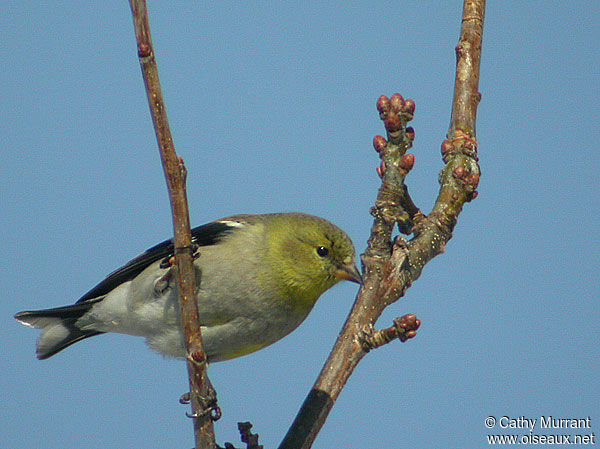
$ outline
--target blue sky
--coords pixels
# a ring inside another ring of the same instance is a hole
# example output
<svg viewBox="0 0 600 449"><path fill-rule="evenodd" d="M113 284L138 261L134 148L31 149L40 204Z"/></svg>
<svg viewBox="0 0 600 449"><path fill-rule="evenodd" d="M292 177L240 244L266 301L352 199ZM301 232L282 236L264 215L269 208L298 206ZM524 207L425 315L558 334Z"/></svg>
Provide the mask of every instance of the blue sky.
<svg viewBox="0 0 600 449"><path fill-rule="evenodd" d="M393 317L415 312L423 322L417 338L406 344L394 343L369 354L358 366L313 447L416 447L473 448L486 446L486 416L591 418L592 428L578 433L600 433L599 381L598 233L599 3L532 2L489 2L486 16L477 131L482 171L479 197L465 208L445 254L433 260L407 294L385 312L378 325L388 327ZM139 338L109 334L82 342L43 363L33 356L37 333L17 324L11 316L20 310L71 304L108 273L172 232L169 206L136 55L128 2L4 2L0 15L2 72L1 133L3 143L0 198L4 287L0 309L3 415L0 443L12 448L131 447L191 447L192 428L177 400L187 384L184 364L152 353ZM371 223L369 212L379 184L371 137L384 133L374 106L378 95L397 92L416 101L415 168L406 179L414 199L424 211L430 210L438 190L437 177L442 164L439 149L448 127L461 2L347 2L273 3L268 2L150 2L151 24L175 145L189 169L188 196L194 225L231 214L300 210L328 218L346 230L363 252ZM210 376L218 391L223 417L216 426L218 441L239 443L235 422L251 420L267 449L277 446L314 381L351 306L357 287L347 282L324 295L304 324L286 339L256 354L210 366Z"/></svg>

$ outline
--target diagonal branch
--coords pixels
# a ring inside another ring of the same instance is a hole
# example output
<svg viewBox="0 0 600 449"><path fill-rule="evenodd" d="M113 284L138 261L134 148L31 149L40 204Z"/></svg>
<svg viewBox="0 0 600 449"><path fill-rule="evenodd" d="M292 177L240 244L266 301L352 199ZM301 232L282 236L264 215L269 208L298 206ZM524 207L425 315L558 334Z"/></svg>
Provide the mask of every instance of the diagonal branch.
<svg viewBox="0 0 600 449"><path fill-rule="evenodd" d="M206 357L203 349L196 296L196 275L193 264L193 255L189 215L185 186L185 170L182 159L176 155L171 134L161 89L151 37L146 4L145 0L129 0L132 13L137 44L138 54L152 118L168 188L173 218L175 259L181 317L188 360L187 364L188 370L195 438L197 448L211 448L215 446L215 440L211 413L206 413L207 407L206 401L211 395L209 391L210 383L206 374Z"/></svg>
<svg viewBox="0 0 600 449"><path fill-rule="evenodd" d="M443 251L450 238L463 204L475 198L480 175L475 137L475 117L480 96L478 92L479 68L485 6L485 0L465 0L460 38L456 53L457 57L456 78L451 123L447 138L442 145L442 154L445 165L440 176L441 188L432 212L426 217L418 210L408 195L404 180L414 163L414 156L406 153L412 143L415 131L405 126L414 113L414 103L395 94L390 98L380 96L377 106L387 132L387 140L381 136L375 136L374 145L382 161L378 171L382 181L372 213L374 220L367 248L362 258L365 281L330 355L279 448L284 449L309 448L323 425L339 394L358 363L371 348L387 342L396 333L407 336L397 328L373 332L373 325L387 306L398 300L419 276L425 264ZM411 230L415 237L409 241L399 236L392 240L393 229L396 223L404 230ZM413 335L420 322L412 315L408 332Z"/></svg>

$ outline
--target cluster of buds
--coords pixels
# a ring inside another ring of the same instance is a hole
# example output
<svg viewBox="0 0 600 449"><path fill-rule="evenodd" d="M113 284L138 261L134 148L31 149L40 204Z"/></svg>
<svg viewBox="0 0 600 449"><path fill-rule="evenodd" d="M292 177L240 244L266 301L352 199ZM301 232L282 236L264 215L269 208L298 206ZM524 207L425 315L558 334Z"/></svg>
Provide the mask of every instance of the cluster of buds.
<svg viewBox="0 0 600 449"><path fill-rule="evenodd" d="M441 145L441 152L444 163L448 163L451 159L450 155L462 154L470 157L477 161L477 143L475 139L468 136L457 129L455 138L451 140L444 140ZM480 179L479 173L473 172L465 166L461 164L454 168L452 175L466 187L469 201L476 198L478 195L477 189Z"/></svg>
<svg viewBox="0 0 600 449"><path fill-rule="evenodd" d="M406 123L413 118L415 107L415 102L411 99L404 99L400 94L396 93L389 98L383 95L378 98L377 105L377 109L384 124L389 140L379 135L375 136L373 140L373 146L382 159L385 152L389 145L400 145L403 137L405 146L403 151L412 146L415 137L415 133L412 127L405 127ZM399 162L398 169L404 177L413 168L415 159L413 154L403 154ZM378 175L383 178L386 168L386 164L382 161L377 170Z"/></svg>
<svg viewBox="0 0 600 449"><path fill-rule="evenodd" d="M358 338L365 352L368 352L373 349L377 348L397 339L404 342L415 337L417 332L422 322L413 314L408 314L393 320L393 326L383 329L375 331L372 325L365 326L359 333Z"/></svg>
<svg viewBox="0 0 600 449"><path fill-rule="evenodd" d="M444 162L448 163L448 156L452 153L459 152L473 158L478 162L477 151L477 141L473 138L467 136L459 130L457 130L455 138L451 140L444 140L441 145L441 152Z"/></svg>
<svg viewBox="0 0 600 449"><path fill-rule="evenodd" d="M401 156L399 162L398 166L398 170L402 176L406 176L410 170L414 167L415 157L413 153L408 153ZM374 142L374 146L380 155L387 145L387 141L381 136L375 136ZM383 178L387 167L383 159L380 164L376 170L379 177Z"/></svg>
<svg viewBox="0 0 600 449"><path fill-rule="evenodd" d="M458 180L462 181L468 188L468 192L470 195L470 200L477 198L478 193L476 190L478 186L480 179L479 173L470 173L465 166L459 164L453 171L453 176Z"/></svg>
<svg viewBox="0 0 600 449"><path fill-rule="evenodd" d="M381 120L383 120L387 131L390 132L396 132L400 130L403 123L405 123L413 119L415 107L415 102L411 99L404 99L400 94L396 93L389 98L382 94L378 99L377 104L377 108L379 112Z"/></svg>
<svg viewBox="0 0 600 449"><path fill-rule="evenodd" d="M403 342L416 336L416 332L421 325L421 321L413 314L408 314L393 320L394 326L393 326L398 334L398 338Z"/></svg>

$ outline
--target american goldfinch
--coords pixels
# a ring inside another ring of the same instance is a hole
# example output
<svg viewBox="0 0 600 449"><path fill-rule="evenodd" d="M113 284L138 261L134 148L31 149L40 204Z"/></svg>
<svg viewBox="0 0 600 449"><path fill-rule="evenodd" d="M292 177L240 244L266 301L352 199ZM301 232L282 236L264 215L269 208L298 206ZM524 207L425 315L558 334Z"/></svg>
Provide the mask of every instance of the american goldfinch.
<svg viewBox="0 0 600 449"><path fill-rule="evenodd" d="M298 327L308 314L321 294L341 280L348 280L361 283L361 276L355 265L354 246L345 232L325 219L301 213L279 213L275 214L230 216L192 229L192 240L196 250L194 265L196 270L198 307L204 344L209 362L223 361L253 352L279 340ZM173 242L168 240L151 248L112 273L72 305L42 310L18 312L14 317L23 324L43 330L37 344L37 358L46 359L74 343L89 337L109 332L143 336L151 348L166 356L185 357L175 280L172 271Z"/></svg>

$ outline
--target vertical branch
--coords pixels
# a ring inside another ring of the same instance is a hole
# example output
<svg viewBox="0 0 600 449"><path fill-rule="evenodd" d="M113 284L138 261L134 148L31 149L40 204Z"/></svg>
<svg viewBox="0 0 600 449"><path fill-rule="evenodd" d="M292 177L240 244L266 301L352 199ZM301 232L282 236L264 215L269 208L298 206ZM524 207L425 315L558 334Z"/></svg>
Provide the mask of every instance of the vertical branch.
<svg viewBox="0 0 600 449"><path fill-rule="evenodd" d="M378 331L373 331L373 325L386 307L400 298L413 281L419 277L425 264L444 250L464 204L477 196L476 190L480 175L475 137L475 125L476 111L480 96L478 92L479 68L485 6L485 0L464 0L461 34L457 48L456 80L450 127L447 138L442 144L442 154L445 164L440 177L440 191L432 212L426 217L418 210L410 198L404 180L414 163L414 155L406 153L414 138L414 130L405 124L412 119L415 103L396 94L389 98L380 96L377 106L387 132L387 138L376 136L373 143L382 161L378 171L382 181L372 212L374 220L367 248L362 257L365 281L330 355L279 448L284 449L305 449L310 448L347 380L361 359L371 350L396 338L404 341L413 336L420 323L413 314L394 320L394 327ZM398 236L392 241L392 232L396 222L404 233L414 233L414 238L408 241Z"/></svg>
<svg viewBox="0 0 600 449"><path fill-rule="evenodd" d="M456 50L457 64L456 68L455 85L450 126L448 138L453 138L458 130L475 138L475 130L477 106L481 98L478 90L480 70L481 52L485 7L485 1L466 0L464 4L460 38Z"/></svg>
<svg viewBox="0 0 600 449"><path fill-rule="evenodd" d="M419 277L423 267L428 260L443 252L447 241L451 238L454 227L464 204L476 198L478 194L477 189L480 179L480 169L478 163L476 132L476 114L481 95L478 90L483 30L485 11L485 0L464 0L460 39L456 49L456 69L455 84L450 125L447 135L447 140L442 141L441 152L445 165L440 175L441 188L433 209L427 218L415 231L415 237L410 243L411 276L414 280Z"/></svg>
<svg viewBox="0 0 600 449"><path fill-rule="evenodd" d="M210 412L206 413L206 401L209 396L209 381L206 374L206 357L203 349L196 296L196 275L193 264L193 255L189 215L185 185L186 172L182 159L177 156L174 147L162 94L152 42L145 0L130 0L136 38L138 54L153 123L158 143L169 194L173 218L175 259L182 326L184 331L191 400L194 423L196 448L211 448L215 446L214 430Z"/></svg>

